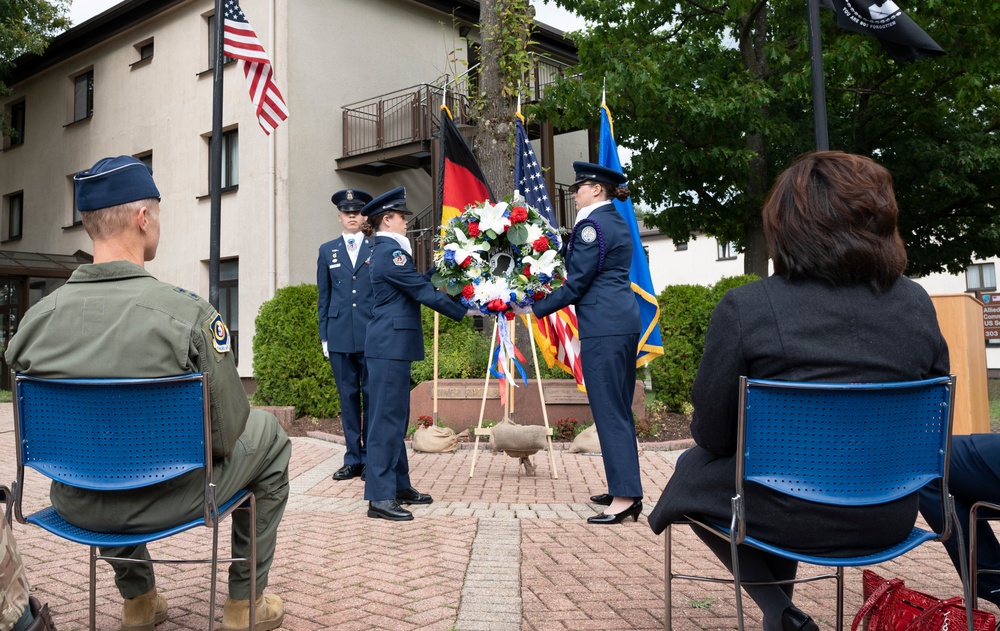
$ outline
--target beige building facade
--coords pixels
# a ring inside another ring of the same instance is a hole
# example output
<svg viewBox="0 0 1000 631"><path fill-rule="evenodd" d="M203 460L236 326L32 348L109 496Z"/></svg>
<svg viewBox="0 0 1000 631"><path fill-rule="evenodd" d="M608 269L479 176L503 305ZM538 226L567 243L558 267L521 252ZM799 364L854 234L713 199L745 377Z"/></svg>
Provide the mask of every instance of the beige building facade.
<svg viewBox="0 0 1000 631"><path fill-rule="evenodd" d="M276 81L291 114L270 137L259 128L245 85L241 61L224 64L223 151L220 257L220 309L239 345L238 368L242 377L252 377L252 339L256 314L279 286L315 281L318 246L341 232L330 194L347 186L377 194L404 184L411 208L430 210L434 194L429 150L416 150L385 169L379 159L382 145L355 154L352 168L339 168L346 149L347 106L368 102L359 112L382 106L380 94L424 95L395 116L415 127L414 111L436 115L441 98L434 88L468 68L467 36L474 37L479 3L402 0L243 0L239 3L273 62ZM4 346L25 309L59 284L93 251L75 210L72 176L105 156L128 154L150 163L161 195L161 242L156 258L146 266L158 278L208 297L210 238L209 146L212 129L213 63L211 52L214 0L128 0L56 37L43 57L23 61L8 84L14 93L2 101L18 132L5 139L0 161L0 347ZM572 48L558 31L545 31L541 39L572 55ZM428 149L431 129L412 130ZM384 117L361 132L375 134Z"/></svg>

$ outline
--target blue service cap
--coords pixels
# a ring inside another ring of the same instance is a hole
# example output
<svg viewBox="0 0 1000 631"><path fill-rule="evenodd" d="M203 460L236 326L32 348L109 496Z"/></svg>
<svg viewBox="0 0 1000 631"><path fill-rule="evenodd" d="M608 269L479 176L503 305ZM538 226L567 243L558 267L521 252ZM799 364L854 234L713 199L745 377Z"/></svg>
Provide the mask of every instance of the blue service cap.
<svg viewBox="0 0 1000 631"><path fill-rule="evenodd" d="M407 214L414 214L406 207L405 196L405 187L401 186L384 193L366 204L361 211L363 216L368 217L382 213L392 211L401 212Z"/></svg>
<svg viewBox="0 0 1000 631"><path fill-rule="evenodd" d="M579 185L589 181L606 183L615 186L623 185L627 180L626 176L622 173L613 169L592 163L580 161L574 161L573 166L576 175L576 179L574 183L570 188L570 192L575 192Z"/></svg>
<svg viewBox="0 0 1000 631"><path fill-rule="evenodd" d="M132 156L119 156L112 158L104 158L96 163L88 170L77 173L74 177L77 209L82 212L101 209L139 200L153 198L160 200L160 194L152 178L152 170L145 164Z"/></svg>
<svg viewBox="0 0 1000 631"><path fill-rule="evenodd" d="M340 211L349 212L358 212L369 202L373 199L372 195L364 191L356 189L344 189L333 194L331 201L337 206Z"/></svg>

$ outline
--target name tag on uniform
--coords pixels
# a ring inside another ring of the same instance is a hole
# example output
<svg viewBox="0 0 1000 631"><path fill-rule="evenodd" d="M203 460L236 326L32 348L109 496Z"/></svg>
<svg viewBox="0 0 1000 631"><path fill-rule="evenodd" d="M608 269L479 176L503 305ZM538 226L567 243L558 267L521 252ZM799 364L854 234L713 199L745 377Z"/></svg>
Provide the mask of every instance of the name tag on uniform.
<svg viewBox="0 0 1000 631"><path fill-rule="evenodd" d="M342 265L338 262L330 265L329 266L330 269L337 268L338 268Z"/></svg>

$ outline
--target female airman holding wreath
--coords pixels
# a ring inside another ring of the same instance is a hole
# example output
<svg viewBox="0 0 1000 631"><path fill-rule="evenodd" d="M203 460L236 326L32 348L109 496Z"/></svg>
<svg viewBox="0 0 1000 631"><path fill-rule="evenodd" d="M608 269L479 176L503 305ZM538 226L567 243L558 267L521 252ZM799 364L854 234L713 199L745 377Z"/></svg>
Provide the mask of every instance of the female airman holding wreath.
<svg viewBox="0 0 1000 631"><path fill-rule="evenodd" d="M579 212L565 252L566 280L562 286L534 303L532 310L536 317L544 317L569 305L576 305L583 375L601 446L609 493L592 496L592 502L609 506L600 514L587 519L590 524L615 524L631 516L635 522L643 508L635 425L631 407L636 381L636 355L641 326L639 310L631 285L630 273L633 248L629 227L612 202L613 197L624 201L629 196L623 173L588 162L573 162L576 180L570 189Z"/></svg>

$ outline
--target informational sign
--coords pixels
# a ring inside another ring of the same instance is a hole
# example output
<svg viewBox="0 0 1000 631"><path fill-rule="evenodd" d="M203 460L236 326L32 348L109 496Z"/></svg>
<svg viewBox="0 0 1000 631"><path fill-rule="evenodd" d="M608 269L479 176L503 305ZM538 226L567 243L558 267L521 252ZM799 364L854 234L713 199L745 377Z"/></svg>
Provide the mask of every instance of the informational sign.
<svg viewBox="0 0 1000 631"><path fill-rule="evenodd" d="M982 299L984 303L984 326L985 338L987 342L996 343L1000 343L1000 293L994 293L990 294L983 294Z"/></svg>

